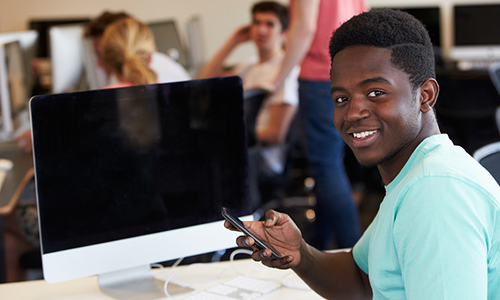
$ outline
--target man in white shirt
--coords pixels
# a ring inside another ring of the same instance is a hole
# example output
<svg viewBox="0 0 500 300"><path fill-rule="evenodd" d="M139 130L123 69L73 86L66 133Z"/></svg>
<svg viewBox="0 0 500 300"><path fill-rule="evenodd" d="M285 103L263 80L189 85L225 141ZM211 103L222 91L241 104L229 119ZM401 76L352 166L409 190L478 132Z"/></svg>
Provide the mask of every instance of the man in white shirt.
<svg viewBox="0 0 500 300"><path fill-rule="evenodd" d="M237 30L216 54L200 71L198 78L203 78L238 75L242 78L244 91L256 88L262 88L272 83L279 71L285 54L283 47L286 37L286 31L288 27L288 10L286 6L272 1L258 2L252 8L252 23ZM271 95L265 97L258 112L255 124L255 137L257 146L249 148L249 163L250 191L253 205L256 209L260 203L260 195L258 191L258 181L266 176L283 173L286 154L284 144L290 125L296 113L298 105L298 76L300 69L297 65L286 78L282 87ZM237 46L250 40L256 46L258 54L230 69L226 69L224 65L227 58Z"/></svg>
<svg viewBox="0 0 500 300"><path fill-rule="evenodd" d="M283 47L285 41L288 24L288 15L286 6L273 2L261 2L255 4L252 9L252 23L237 30L210 61L200 71L198 78L203 78L238 75L242 77L244 90L262 87L272 82L278 71L285 53ZM298 101L298 85L297 80L299 69L297 66L286 79L284 87L278 92L265 100L257 118L256 133L257 140L266 144L278 144L284 141L291 121L296 112ZM225 60L237 46L251 40L257 48L258 57L253 57L231 69L227 70L224 67Z"/></svg>

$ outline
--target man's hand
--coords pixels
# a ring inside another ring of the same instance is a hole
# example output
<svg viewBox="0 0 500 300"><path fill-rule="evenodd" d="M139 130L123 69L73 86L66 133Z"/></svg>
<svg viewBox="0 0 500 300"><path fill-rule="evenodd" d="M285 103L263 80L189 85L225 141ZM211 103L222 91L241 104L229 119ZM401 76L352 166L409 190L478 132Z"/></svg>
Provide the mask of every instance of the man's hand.
<svg viewBox="0 0 500 300"><path fill-rule="evenodd" d="M246 42L250 40L250 25L246 25L246 26L241 27L234 32L232 38L232 39L235 44L236 45L241 43Z"/></svg>
<svg viewBox="0 0 500 300"><path fill-rule="evenodd" d="M283 257L280 261L271 257L271 250L259 248L251 237L243 236L238 237L236 242L241 247L251 247L255 250L251 257L256 261L260 261L266 266L283 269L292 268L298 265L301 257L300 252L303 242L300 230L288 215L271 210L266 212L265 221L253 222L243 222L246 228L279 254ZM227 221L224 224L225 227L232 230L238 230Z"/></svg>

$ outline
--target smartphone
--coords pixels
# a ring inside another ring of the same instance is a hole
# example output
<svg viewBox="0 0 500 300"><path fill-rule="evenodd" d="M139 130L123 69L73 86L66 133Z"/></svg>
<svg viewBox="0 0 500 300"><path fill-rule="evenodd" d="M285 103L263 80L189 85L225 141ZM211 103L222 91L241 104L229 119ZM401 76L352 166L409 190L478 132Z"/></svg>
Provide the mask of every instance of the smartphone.
<svg viewBox="0 0 500 300"><path fill-rule="evenodd" d="M282 257L275 252L275 251L265 244L253 234L246 228L241 220L230 212L227 208L223 207L222 208L222 213L221 211L222 216L245 235L251 237L260 248L264 249L268 249L272 251L272 257L276 259L282 259Z"/></svg>

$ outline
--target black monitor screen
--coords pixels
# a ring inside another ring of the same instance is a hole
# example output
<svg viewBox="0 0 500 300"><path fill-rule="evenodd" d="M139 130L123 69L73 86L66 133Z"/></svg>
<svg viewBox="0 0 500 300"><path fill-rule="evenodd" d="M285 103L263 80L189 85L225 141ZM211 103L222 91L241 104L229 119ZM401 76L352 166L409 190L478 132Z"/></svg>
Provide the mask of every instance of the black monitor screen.
<svg viewBox="0 0 500 300"><path fill-rule="evenodd" d="M490 5L460 5L454 6L454 28L455 46L461 46L490 45L500 45L500 33L497 28L500 28L500 4L494 4Z"/></svg>
<svg viewBox="0 0 500 300"><path fill-rule="evenodd" d="M222 206L230 207L239 215L251 215L251 207L248 195L246 142L241 81L240 77L228 77L163 84L40 96L33 98L30 104L32 121L34 156L43 248L46 253L221 220L220 210Z"/></svg>

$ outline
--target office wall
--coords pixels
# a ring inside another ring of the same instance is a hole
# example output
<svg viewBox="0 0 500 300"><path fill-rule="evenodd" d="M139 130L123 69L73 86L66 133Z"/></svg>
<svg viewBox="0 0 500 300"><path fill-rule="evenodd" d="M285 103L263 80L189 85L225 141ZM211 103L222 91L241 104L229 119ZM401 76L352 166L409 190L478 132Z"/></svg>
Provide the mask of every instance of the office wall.
<svg viewBox="0 0 500 300"><path fill-rule="evenodd" d="M7 32L27 29L29 20L35 18L92 17L106 9L113 10L126 10L145 22L166 19L175 19L183 36L185 36L185 29L187 20L194 15L200 15L204 26L206 57L211 56L237 27L249 22L249 9L256 0L111 0L91 0L79 1L57 0L0 0L0 32ZM440 5L443 22L442 30L443 44L445 54L452 44L452 34L451 21L453 4L475 3L500 3L500 0L366 0L370 7L390 6L395 7L433 6ZM230 57L230 61L238 62L254 52L250 44L242 47ZM277 0L286 4L288 0Z"/></svg>
<svg viewBox="0 0 500 300"><path fill-rule="evenodd" d="M18 31L27 29L30 19L58 18L69 17L93 17L105 10L117 11L124 10L145 22L169 19L174 19L183 37L185 37L186 23L192 16L197 15L201 16L204 25L205 47L205 56L208 57L214 53L231 33L237 28L250 21L249 9L256 0L86 0L82 1L54 0L0 0L0 32ZM254 48L250 45L241 46L229 59L235 62L254 54ZM288 0L277 0L286 4Z"/></svg>

